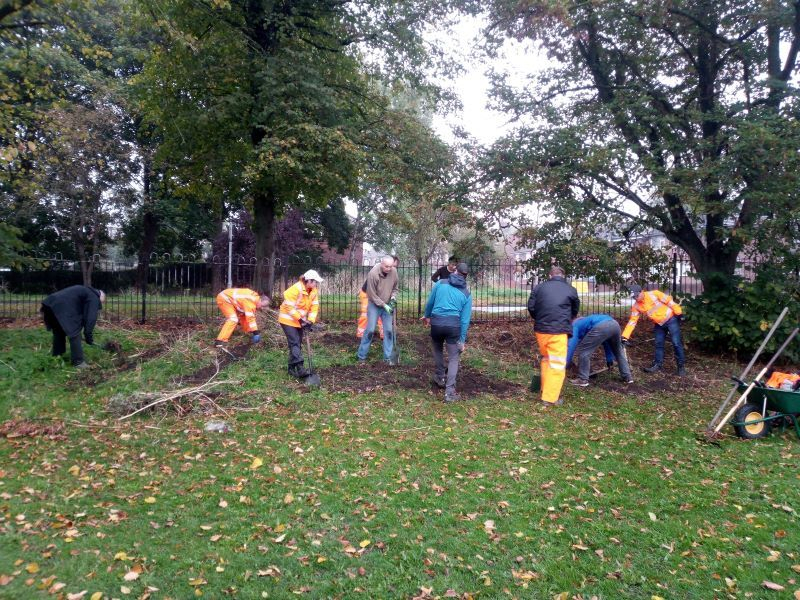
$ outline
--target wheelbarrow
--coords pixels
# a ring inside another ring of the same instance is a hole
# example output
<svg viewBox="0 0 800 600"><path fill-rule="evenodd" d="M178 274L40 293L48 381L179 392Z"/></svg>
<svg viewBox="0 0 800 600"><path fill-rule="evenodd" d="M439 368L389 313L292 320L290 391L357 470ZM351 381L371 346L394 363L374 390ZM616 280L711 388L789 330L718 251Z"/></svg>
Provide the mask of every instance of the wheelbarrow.
<svg viewBox="0 0 800 600"><path fill-rule="evenodd" d="M766 387L757 382L754 388L750 391L746 402L735 411L732 423L737 436L744 439L758 439L768 436L775 425L780 425L782 431L790 422L794 429L796 434L800 440L800 425L797 420L800 416L800 391L790 391ZM743 393L751 386L738 378L734 378L738 384L738 390Z"/></svg>

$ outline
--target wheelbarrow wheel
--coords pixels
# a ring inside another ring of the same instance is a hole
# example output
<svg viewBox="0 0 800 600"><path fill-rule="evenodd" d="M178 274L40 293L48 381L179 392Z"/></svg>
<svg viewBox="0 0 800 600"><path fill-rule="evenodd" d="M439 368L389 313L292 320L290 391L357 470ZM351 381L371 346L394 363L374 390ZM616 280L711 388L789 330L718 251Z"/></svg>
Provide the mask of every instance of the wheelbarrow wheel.
<svg viewBox="0 0 800 600"><path fill-rule="evenodd" d="M734 419L734 429L738 437L745 439L759 439L769 435L772 427L772 421L759 421L762 417L761 410L761 406L750 403L746 403L735 412Z"/></svg>

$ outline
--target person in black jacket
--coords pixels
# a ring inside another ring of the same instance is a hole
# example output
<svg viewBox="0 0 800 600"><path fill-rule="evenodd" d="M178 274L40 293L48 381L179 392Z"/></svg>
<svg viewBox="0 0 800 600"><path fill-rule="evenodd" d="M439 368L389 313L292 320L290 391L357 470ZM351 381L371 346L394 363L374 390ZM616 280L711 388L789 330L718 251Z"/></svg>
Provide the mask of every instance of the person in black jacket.
<svg viewBox="0 0 800 600"><path fill-rule="evenodd" d="M448 261L448 264L439 268L432 274L431 279L433 282L437 282L440 280L447 280L451 274L455 273L457 269L458 262L458 258L455 256L451 256Z"/></svg>
<svg viewBox="0 0 800 600"><path fill-rule="evenodd" d="M101 306L105 299L105 292L83 285L76 285L64 289L50 295L43 301L41 310L46 328L53 333L52 356L62 356L66 351L66 337L70 342L70 351L72 364L78 368L86 368L80 336L82 330L87 344L93 345L93 332Z"/></svg>
<svg viewBox="0 0 800 600"><path fill-rule="evenodd" d="M572 320L577 316L580 304L576 289L566 282L564 269L554 265L549 271L549 279L533 288L529 298L527 308L535 322L534 329L541 356L541 402L548 406L563 404L560 395L566 374L568 339L572 334Z"/></svg>

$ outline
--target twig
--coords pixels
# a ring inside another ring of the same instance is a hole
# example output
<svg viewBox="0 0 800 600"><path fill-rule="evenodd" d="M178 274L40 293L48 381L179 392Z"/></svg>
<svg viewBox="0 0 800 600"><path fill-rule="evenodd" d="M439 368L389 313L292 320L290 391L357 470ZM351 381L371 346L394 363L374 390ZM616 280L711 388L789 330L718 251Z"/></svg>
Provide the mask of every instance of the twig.
<svg viewBox="0 0 800 600"><path fill-rule="evenodd" d="M118 419L120 421L127 419L136 414L157 405L190 395L198 393L220 385L229 384L240 384L240 381L230 380L211 382L216 374L203 385L190 388L184 388L150 403L145 406L140 408L133 412Z"/></svg>
<svg viewBox="0 0 800 600"><path fill-rule="evenodd" d="M5 366L12 370L12 371L16 372L16 368L15 370L11 365L9 365L0 359L0 363L1 363Z"/></svg>

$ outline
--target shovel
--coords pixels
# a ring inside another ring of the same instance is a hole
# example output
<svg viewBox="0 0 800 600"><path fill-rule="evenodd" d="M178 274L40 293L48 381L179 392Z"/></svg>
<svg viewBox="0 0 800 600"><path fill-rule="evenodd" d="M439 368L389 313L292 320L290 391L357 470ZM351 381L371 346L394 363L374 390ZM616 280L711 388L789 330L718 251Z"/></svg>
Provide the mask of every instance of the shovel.
<svg viewBox="0 0 800 600"><path fill-rule="evenodd" d="M392 351L388 360L389 364L396 366L400 364L400 356L398 344L398 340L396 320L395 314L393 312L392 317L392 326L393 344Z"/></svg>
<svg viewBox="0 0 800 600"><path fill-rule="evenodd" d="M306 337L306 347L309 363L310 374L302 379L304 385L315 387L321 385L321 380L318 374L315 373L313 362L313 356L310 341L310 336L307 332Z"/></svg>

